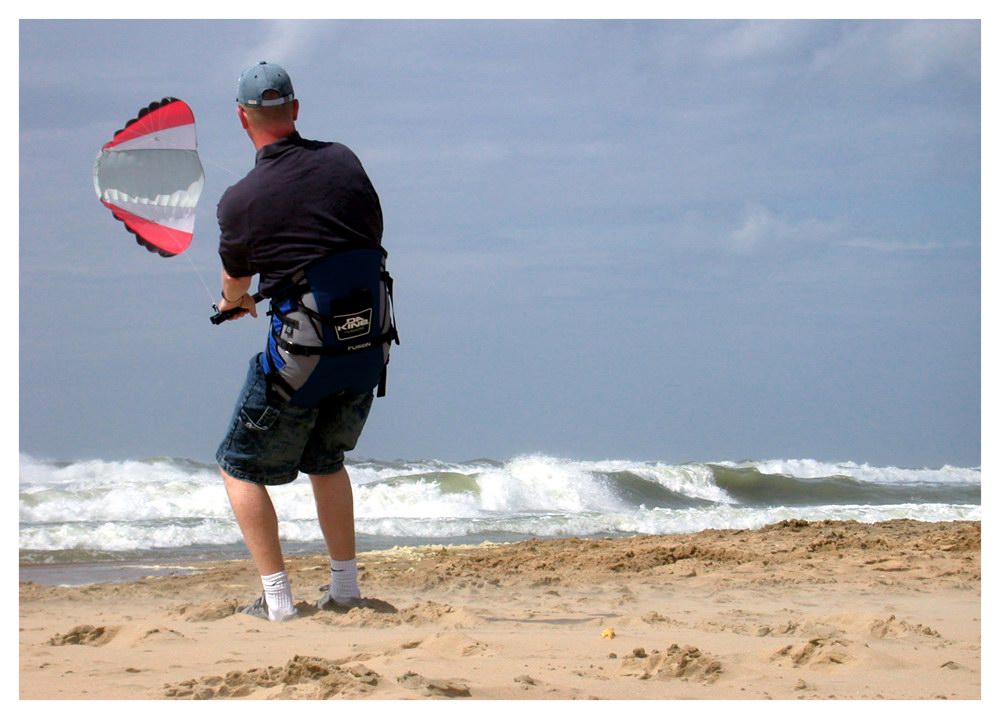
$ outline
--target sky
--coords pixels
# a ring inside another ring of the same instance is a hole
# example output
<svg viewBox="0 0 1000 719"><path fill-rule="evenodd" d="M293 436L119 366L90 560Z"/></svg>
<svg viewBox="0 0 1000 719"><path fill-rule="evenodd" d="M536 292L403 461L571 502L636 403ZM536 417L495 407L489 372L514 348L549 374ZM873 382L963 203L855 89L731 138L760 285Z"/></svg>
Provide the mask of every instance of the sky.
<svg viewBox="0 0 1000 719"><path fill-rule="evenodd" d="M287 68L301 104L298 129L305 138L343 142L359 155L381 198L401 343L392 349L387 396L378 400L353 458L456 461L538 454L584 460L625 459L670 462L797 458L915 467L981 465L981 26L977 20L553 20L244 21L232 20L23 20L19 21L19 451L35 457L66 460L177 457L212 462L251 357L265 344L264 316L213 326L208 319L219 288L215 207L221 194L252 167L255 153L235 117L236 79L243 68L264 59ZM190 250L170 260L146 253L96 199L90 178L97 151L140 108L167 95L193 107L206 179Z"/></svg>

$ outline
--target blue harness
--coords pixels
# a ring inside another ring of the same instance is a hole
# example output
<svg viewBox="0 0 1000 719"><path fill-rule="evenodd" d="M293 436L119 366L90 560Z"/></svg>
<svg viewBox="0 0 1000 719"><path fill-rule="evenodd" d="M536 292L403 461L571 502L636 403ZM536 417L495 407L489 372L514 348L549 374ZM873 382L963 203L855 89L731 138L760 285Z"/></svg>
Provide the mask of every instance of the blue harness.
<svg viewBox="0 0 1000 719"><path fill-rule="evenodd" d="M326 397L342 393L363 394L378 385L378 396L384 396L390 343L400 344L393 313L391 277L385 268L386 252L379 246L341 251L317 260L298 272L271 298L269 338L261 359L270 392L297 406L315 407Z"/></svg>

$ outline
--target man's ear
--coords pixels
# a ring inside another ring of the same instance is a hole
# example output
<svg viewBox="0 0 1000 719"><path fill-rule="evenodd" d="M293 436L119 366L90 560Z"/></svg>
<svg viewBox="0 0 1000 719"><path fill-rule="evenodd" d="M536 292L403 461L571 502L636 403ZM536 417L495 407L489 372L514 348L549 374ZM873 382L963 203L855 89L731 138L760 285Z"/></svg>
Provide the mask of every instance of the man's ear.
<svg viewBox="0 0 1000 719"><path fill-rule="evenodd" d="M293 103L293 109L292 107L293 112L292 116L293 122L297 120L299 112L299 100L294 98Z"/></svg>
<svg viewBox="0 0 1000 719"><path fill-rule="evenodd" d="M241 105L237 104L237 115L243 129L246 130L248 129L248 123L245 110Z"/></svg>

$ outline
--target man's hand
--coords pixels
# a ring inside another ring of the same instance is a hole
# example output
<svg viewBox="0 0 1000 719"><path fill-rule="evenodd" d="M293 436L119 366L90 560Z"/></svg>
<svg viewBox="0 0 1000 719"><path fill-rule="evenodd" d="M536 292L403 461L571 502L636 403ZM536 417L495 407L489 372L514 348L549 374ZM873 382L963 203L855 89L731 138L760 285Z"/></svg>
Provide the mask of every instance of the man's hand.
<svg viewBox="0 0 1000 719"><path fill-rule="evenodd" d="M257 318L256 304L251 296L245 291L236 301L231 302L223 296L220 300L217 306L220 313L236 308L239 308L235 314L230 319L237 319L249 313L252 317Z"/></svg>
<svg viewBox="0 0 1000 719"><path fill-rule="evenodd" d="M217 305L220 313L236 308L240 309L231 317L236 320L248 313L255 318L257 317L256 304L253 298L248 293L252 278L248 277L235 278L230 276L223 268L221 275L221 285L222 289L220 301Z"/></svg>

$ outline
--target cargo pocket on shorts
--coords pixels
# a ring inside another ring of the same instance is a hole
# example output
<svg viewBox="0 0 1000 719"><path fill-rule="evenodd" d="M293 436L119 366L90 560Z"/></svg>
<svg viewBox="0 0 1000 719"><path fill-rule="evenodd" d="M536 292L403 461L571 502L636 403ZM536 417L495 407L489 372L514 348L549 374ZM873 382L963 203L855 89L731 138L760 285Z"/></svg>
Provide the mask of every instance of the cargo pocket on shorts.
<svg viewBox="0 0 1000 719"><path fill-rule="evenodd" d="M246 407L241 408L239 416L241 422L247 429L257 431L265 431L270 429L278 419L281 413L280 410L270 406L265 406L262 413L254 411L249 413Z"/></svg>

